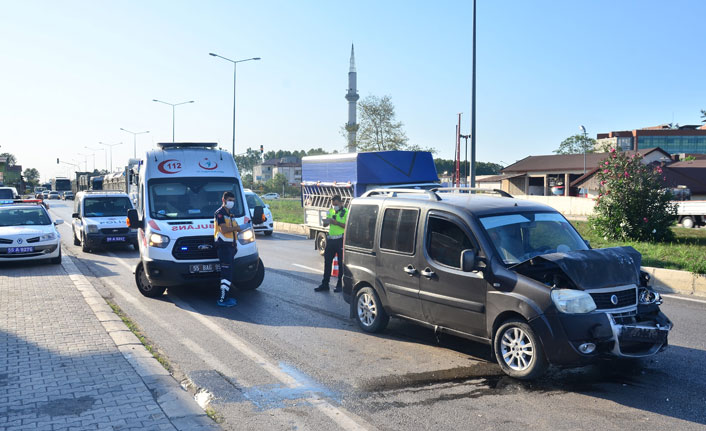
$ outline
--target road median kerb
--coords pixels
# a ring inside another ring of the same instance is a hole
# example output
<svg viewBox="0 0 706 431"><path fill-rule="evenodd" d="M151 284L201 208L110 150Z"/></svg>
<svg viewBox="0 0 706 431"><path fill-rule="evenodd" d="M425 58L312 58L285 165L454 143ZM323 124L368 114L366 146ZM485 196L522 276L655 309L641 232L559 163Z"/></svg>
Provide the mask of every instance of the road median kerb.
<svg viewBox="0 0 706 431"><path fill-rule="evenodd" d="M221 428L211 420L188 392L184 390L162 365L150 354L142 343L129 329L121 319L110 307L90 282L80 271L71 257L65 254L62 262L62 266L69 276L77 290L81 292L82 296L126 360L140 377L174 427L179 430L216 430Z"/></svg>

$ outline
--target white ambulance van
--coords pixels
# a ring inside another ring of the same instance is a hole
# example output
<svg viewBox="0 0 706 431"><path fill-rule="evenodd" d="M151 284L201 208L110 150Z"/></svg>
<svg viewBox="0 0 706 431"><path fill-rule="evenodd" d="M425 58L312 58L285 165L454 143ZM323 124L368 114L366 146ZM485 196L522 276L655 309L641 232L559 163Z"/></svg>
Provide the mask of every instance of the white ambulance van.
<svg viewBox="0 0 706 431"><path fill-rule="evenodd" d="M240 176L233 158L229 153L216 148L217 143L159 143L157 149L148 152L139 167L139 180L136 209L127 212L130 227L136 227L141 259L135 270L136 285L142 294L149 297L159 297L169 286L184 285L208 286L217 284L220 278L220 269L214 244L214 213L222 205L221 198L226 190L235 194L235 204L231 211L235 216L238 224L250 223L250 216ZM257 250L254 231L250 228L238 234L237 252L232 271L234 285L239 289L251 290L259 287L264 277L264 267ZM261 215L262 209L255 209Z"/></svg>

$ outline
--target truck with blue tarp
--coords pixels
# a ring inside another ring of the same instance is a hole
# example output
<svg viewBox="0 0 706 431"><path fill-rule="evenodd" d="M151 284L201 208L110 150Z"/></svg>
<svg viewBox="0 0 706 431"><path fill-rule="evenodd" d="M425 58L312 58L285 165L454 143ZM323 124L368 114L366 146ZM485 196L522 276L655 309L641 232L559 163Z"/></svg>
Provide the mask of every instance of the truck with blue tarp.
<svg viewBox="0 0 706 431"><path fill-rule="evenodd" d="M362 196L366 191L377 188L435 188L440 186L438 176L432 154L424 151L381 151L373 152L346 153L303 157L302 162L302 203L304 210L304 223L309 229L309 239L316 239L315 248L321 252L325 249L327 227L323 226L322 221L331 205L331 198L335 195L340 195L346 209L353 198Z"/></svg>

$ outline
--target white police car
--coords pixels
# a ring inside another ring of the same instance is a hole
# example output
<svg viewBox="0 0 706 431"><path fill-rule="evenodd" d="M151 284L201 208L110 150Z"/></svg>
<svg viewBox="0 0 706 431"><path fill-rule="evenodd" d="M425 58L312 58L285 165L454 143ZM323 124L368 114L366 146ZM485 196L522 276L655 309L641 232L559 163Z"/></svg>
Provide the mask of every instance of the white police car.
<svg viewBox="0 0 706 431"><path fill-rule="evenodd" d="M74 245L81 245L83 251L88 252L93 250L106 248L110 246L131 244L137 251L137 230L128 228L126 221L127 211L134 207L127 193L107 190L105 191L83 191L76 194L74 202L74 209L72 226Z"/></svg>
<svg viewBox="0 0 706 431"><path fill-rule="evenodd" d="M58 219L52 222L51 218L43 205L34 200L16 201L0 202L0 262L35 260L49 260L55 264L61 264L60 234L55 226L64 222Z"/></svg>

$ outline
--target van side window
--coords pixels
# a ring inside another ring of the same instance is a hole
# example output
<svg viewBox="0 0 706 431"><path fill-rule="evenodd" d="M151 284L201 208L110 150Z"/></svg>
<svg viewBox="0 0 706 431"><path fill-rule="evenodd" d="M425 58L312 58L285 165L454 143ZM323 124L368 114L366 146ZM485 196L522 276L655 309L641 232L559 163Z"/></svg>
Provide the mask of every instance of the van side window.
<svg viewBox="0 0 706 431"><path fill-rule="evenodd" d="M430 216L429 219L427 239L427 250L430 257L435 261L441 264L455 268L461 269L461 251L474 248L470 240L464 231L455 223L439 217Z"/></svg>
<svg viewBox="0 0 706 431"><path fill-rule="evenodd" d="M378 209L378 205L353 205L350 209L347 222L346 233L346 245L349 246L373 250L375 232L376 228Z"/></svg>
<svg viewBox="0 0 706 431"><path fill-rule="evenodd" d="M415 245L416 230L419 211L415 209L397 209L389 208L385 210L382 228L380 244L380 248L397 252L413 254Z"/></svg>

